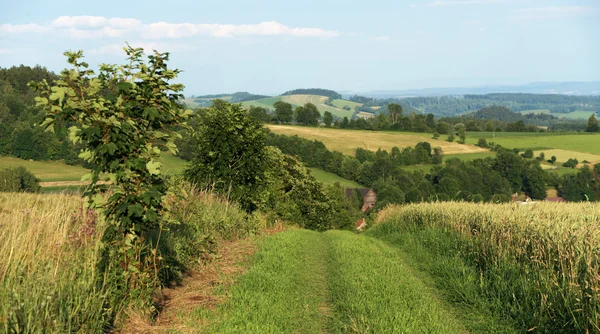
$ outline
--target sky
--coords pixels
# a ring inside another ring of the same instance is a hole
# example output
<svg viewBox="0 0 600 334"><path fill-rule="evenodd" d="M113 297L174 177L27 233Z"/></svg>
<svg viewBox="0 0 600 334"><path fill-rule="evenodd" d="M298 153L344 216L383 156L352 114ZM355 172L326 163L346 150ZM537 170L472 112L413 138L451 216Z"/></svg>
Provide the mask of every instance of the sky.
<svg viewBox="0 0 600 334"><path fill-rule="evenodd" d="M195 95L244 91L262 94L277 95L294 88L325 88L340 91L364 91L513 84L547 81L600 81L600 0L424 0L317 1L313 0L293 1L270 0L266 1L154 1L84 1L62 0L44 1L18 0L2 2L0 13L0 67L39 64L57 72L69 65L62 53L67 50L83 50L87 61L94 66L103 63L124 63L125 55L122 49L126 42L150 52L154 49L171 54L171 66L184 71L177 80L186 86L185 94Z"/></svg>

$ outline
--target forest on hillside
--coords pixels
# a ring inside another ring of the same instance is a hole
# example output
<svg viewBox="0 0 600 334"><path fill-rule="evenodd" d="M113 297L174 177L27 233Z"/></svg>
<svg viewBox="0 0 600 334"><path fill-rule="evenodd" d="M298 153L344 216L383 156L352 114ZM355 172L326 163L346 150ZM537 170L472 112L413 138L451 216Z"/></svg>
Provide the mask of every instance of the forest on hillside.
<svg viewBox="0 0 600 334"><path fill-rule="evenodd" d="M391 103L401 104L407 110L413 110L423 113L431 113L438 117L445 116L453 116L476 111L484 107L497 106L503 106L515 112L530 110L547 110L552 113L569 113L575 111L589 111L600 113L600 96L575 96L552 94L533 94L498 93L494 94L432 97L420 97L377 99L354 96L351 101L365 101L361 110L370 112L374 111L370 107L377 106L382 107L379 112L385 112L386 106Z"/></svg>

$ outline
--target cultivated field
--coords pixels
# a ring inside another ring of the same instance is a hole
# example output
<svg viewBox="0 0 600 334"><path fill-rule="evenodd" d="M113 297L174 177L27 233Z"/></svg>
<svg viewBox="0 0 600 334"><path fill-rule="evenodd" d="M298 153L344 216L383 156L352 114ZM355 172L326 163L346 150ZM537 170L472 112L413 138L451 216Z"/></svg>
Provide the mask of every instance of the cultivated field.
<svg viewBox="0 0 600 334"><path fill-rule="evenodd" d="M379 132L356 130L349 130L294 126L266 125L270 130L275 133L287 135L297 135L309 139L322 141L329 149L339 151L346 154L353 155L357 147L360 147L375 151L380 148L390 151L393 146L401 148L410 146L413 147L419 142L428 142L434 147L442 147L445 154L462 154L487 152L487 150L471 145L464 145L456 143L450 143L440 139L438 140L432 139L430 134L426 136L411 133L389 132Z"/></svg>
<svg viewBox="0 0 600 334"><path fill-rule="evenodd" d="M449 297L459 303L473 304L473 296L482 295L498 310L502 310L519 324L519 333L534 329L541 332L562 333L600 333L600 216L600 203L561 204L540 202L530 205L510 204L426 203L388 208L378 215L379 225L367 233L395 244L413 257L414 263L437 278L437 286L451 292Z"/></svg>
<svg viewBox="0 0 600 334"><path fill-rule="evenodd" d="M518 148L523 149L530 148L536 150L555 149L600 155L600 134L578 133L513 133L501 132L495 134L495 142L507 148ZM486 138L488 142L492 141L493 134L489 132L467 132L467 142L475 144L479 138Z"/></svg>
<svg viewBox="0 0 600 334"><path fill-rule="evenodd" d="M600 155L596 154L584 153L575 151L558 149L552 149L546 150L534 151L534 156L538 156L542 151L548 161L552 156L556 156L558 162L565 162L571 158L576 158L581 164L585 159L592 164L600 163Z"/></svg>
<svg viewBox="0 0 600 334"><path fill-rule="evenodd" d="M329 106L324 104L328 98L324 96L316 95L298 94L296 95L280 96L244 102L242 104L245 108L249 108L251 106L259 106L268 109L273 110L273 104L278 101L282 101L291 104L293 108L300 106L302 106L307 103L313 103L322 114L326 111L330 112L334 115L340 117L351 117L354 112L354 107L359 104L350 101L342 100L334 100L333 102L336 107ZM342 109L344 105L349 105L353 110L346 110Z"/></svg>
<svg viewBox="0 0 600 334"><path fill-rule="evenodd" d="M575 120L576 119L581 119L585 120L589 118L592 114L595 114L595 112L589 111L575 111L568 113L551 113L550 110L546 109L541 109L539 110L528 110L520 111L520 113L524 115L527 114L549 114L559 118L571 119Z"/></svg>

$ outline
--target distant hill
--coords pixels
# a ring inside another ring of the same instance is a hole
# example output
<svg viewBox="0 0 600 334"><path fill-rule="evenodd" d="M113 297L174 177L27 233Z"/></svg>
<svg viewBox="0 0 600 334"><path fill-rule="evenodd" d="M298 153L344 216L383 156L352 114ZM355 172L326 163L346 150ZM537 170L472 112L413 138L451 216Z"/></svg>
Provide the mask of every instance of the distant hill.
<svg viewBox="0 0 600 334"><path fill-rule="evenodd" d="M512 111L524 114L538 114L542 113L551 114L558 117L573 118L588 118L591 113L600 113L600 96L582 96L547 94L498 93L484 95L468 94L459 96L390 98L386 99L376 99L365 103L361 109L368 107L381 106L384 113L386 112L388 103L400 103L406 112L410 111L427 114L431 113L438 117L459 115L473 112L486 107L497 106L506 107Z"/></svg>
<svg viewBox="0 0 600 334"><path fill-rule="evenodd" d="M523 85L496 85L465 87L445 87L401 90L379 90L363 92L358 92L344 91L344 96L349 97L356 94L368 97L380 98L391 98L427 96L444 96L474 94L507 93L555 94L572 95L600 95L600 81L593 81L591 82L536 82Z"/></svg>
<svg viewBox="0 0 600 334"><path fill-rule="evenodd" d="M335 116L341 118L346 117L351 118L358 113L360 107L362 107L362 104L346 100L338 99L332 99L328 96L304 94L296 94L265 98L243 102L242 105L247 108L251 106L259 106L270 110L274 110L273 104L278 101L282 101L291 104L293 108L309 103L313 103L322 114L326 111L330 112ZM365 115L361 115L361 117L366 117Z"/></svg>
<svg viewBox="0 0 600 334"><path fill-rule="evenodd" d="M342 95L332 90L316 88L309 88L307 89L297 89L288 91L280 95L283 95L281 96L294 95L317 95L324 96L328 97L332 99L342 99Z"/></svg>
<svg viewBox="0 0 600 334"><path fill-rule="evenodd" d="M270 96L253 94L246 92L237 92L230 94L225 93L223 94L215 94L196 96L191 97L184 100L187 105L191 107L207 107L211 105L213 99L221 99L233 103L240 103L246 101L268 98Z"/></svg>

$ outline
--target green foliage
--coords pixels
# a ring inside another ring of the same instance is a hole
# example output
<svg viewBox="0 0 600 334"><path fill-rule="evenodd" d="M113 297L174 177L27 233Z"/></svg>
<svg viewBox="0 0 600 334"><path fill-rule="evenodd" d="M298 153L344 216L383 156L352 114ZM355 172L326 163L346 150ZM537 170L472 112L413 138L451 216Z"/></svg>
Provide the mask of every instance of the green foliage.
<svg viewBox="0 0 600 334"><path fill-rule="evenodd" d="M156 247L153 237L166 223L164 216L168 209L163 201L167 188L161 174L161 165L158 161L162 148L176 154L174 140L179 137L171 131L183 125L183 121L190 112L184 111L178 101L182 96L183 85L170 83L180 71L168 69L169 55L156 52L148 57L148 64L142 59L143 49L125 48L130 63L121 66L102 64L97 75L82 59L83 51L64 53L73 68L62 71L59 79L51 86L46 80L29 85L39 91L38 105L46 109L46 118L42 125L52 132L67 120L73 124L69 129L69 138L75 143L82 143L85 149L80 156L92 165L91 174L88 178L91 182L85 193L90 207L100 209L104 214L107 225L102 238L104 245L98 267L101 273L117 271L123 280L119 298L129 295L150 299L151 293L147 289L158 284L156 274L160 265L159 253L150 249ZM107 174L112 183L110 193L105 200L101 193L107 189L108 185L98 184L101 174Z"/></svg>
<svg viewBox="0 0 600 334"><path fill-rule="evenodd" d="M447 141L450 142L454 142L455 138L456 137L452 134L451 134L447 137Z"/></svg>
<svg viewBox="0 0 600 334"><path fill-rule="evenodd" d="M568 162L563 163L563 167L571 168L575 168L579 163L578 159L570 158L566 161Z"/></svg>
<svg viewBox="0 0 600 334"><path fill-rule="evenodd" d="M333 117L330 111L325 111L323 117L323 122L325 123L326 127L330 127L333 121Z"/></svg>
<svg viewBox="0 0 600 334"><path fill-rule="evenodd" d="M479 138L478 141L477 146L484 148L487 148L488 146L488 144L485 138Z"/></svg>
<svg viewBox="0 0 600 334"><path fill-rule="evenodd" d="M293 114L292 105L288 103L280 101L276 101L273 105L275 108L275 114L277 119L279 123L287 124L293 121Z"/></svg>
<svg viewBox="0 0 600 334"><path fill-rule="evenodd" d="M335 228L344 228L353 222L347 209L342 188L334 185L328 188L324 187L322 183L317 181L306 167L294 157L284 154L275 147L267 146L265 152L265 163L267 167L261 208L267 210L288 221L294 222L305 228L319 231Z"/></svg>
<svg viewBox="0 0 600 334"><path fill-rule="evenodd" d="M33 174L23 167L18 167L14 168L0 169L0 192L39 192L41 189L39 182L40 180L36 178Z"/></svg>
<svg viewBox="0 0 600 334"><path fill-rule="evenodd" d="M256 187L263 181L264 167L264 151L266 130L257 121L250 117L246 111L237 104L230 104L224 101L216 100L212 107L206 110L201 123L194 135L196 146L195 155L190 166L185 172L186 179L204 189L212 189L237 201L247 210L252 211L258 207L258 191Z"/></svg>
<svg viewBox="0 0 600 334"><path fill-rule="evenodd" d="M321 117L320 113L315 105L311 103L307 103L303 106L296 107L295 114L295 119L298 124L309 126L317 126L319 122L319 118Z"/></svg>
<svg viewBox="0 0 600 334"><path fill-rule="evenodd" d="M434 131L433 138L433 139L437 139L435 140L439 139L440 135L440 133L436 131L435 133Z"/></svg>
<svg viewBox="0 0 600 334"><path fill-rule="evenodd" d="M266 123L270 122L271 118L271 117L265 108L261 107L250 106L249 110L248 112L251 118L258 122L262 123Z"/></svg>
<svg viewBox="0 0 600 334"><path fill-rule="evenodd" d="M523 152L523 157L527 159L529 159L533 158L533 150L531 149L526 149L524 153Z"/></svg>
<svg viewBox="0 0 600 334"><path fill-rule="evenodd" d="M590 166L584 166L576 175L568 174L564 175L562 180L559 183L559 194L569 201L577 202L584 201L595 201L600 200L600 164L596 164L593 170L588 167Z"/></svg>
<svg viewBox="0 0 600 334"><path fill-rule="evenodd" d="M323 89L317 88L310 88L308 89L297 89L284 92L286 93L281 94L281 96L292 95L304 94L305 95L317 95L324 96L328 97L333 100L336 99L342 99L342 95L332 90Z"/></svg>
<svg viewBox="0 0 600 334"><path fill-rule="evenodd" d="M588 132L600 132L600 127L599 123L594 114L593 114L589 117L586 130Z"/></svg>

